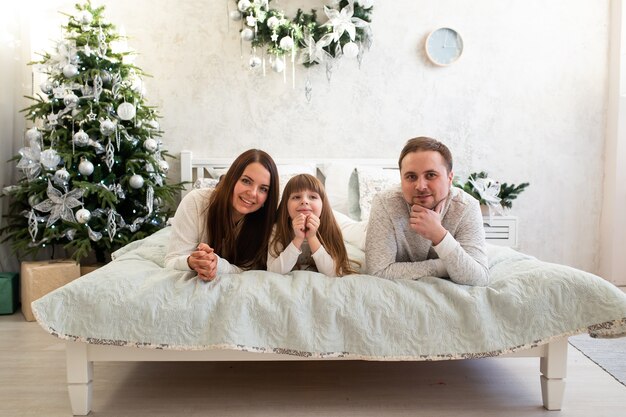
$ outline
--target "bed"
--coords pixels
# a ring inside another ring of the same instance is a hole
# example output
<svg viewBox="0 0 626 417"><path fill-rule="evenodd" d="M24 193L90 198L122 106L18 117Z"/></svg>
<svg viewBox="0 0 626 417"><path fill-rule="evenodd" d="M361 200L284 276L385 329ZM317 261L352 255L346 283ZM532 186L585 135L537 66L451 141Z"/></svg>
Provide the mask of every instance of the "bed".
<svg viewBox="0 0 626 417"><path fill-rule="evenodd" d="M543 406L550 410L560 410L565 386L568 336L586 332L597 338L626 336L626 294L600 277L566 266L547 263L505 247L488 244L491 282L487 288L463 286L438 278L390 281L362 274L341 278L330 278L314 272L296 271L284 276L260 270L221 276L211 283L200 282L193 273L164 269L163 260L170 230L166 228L140 241L134 242L114 253L112 262L44 296L32 304L34 315L44 330L66 341L68 390L74 415L87 415L91 409L94 361L231 361L326 360L409 361L460 360L472 358L525 356L538 357ZM364 263L363 244L370 196L398 179L393 160L327 160L314 161L290 160L279 161L281 181L298 172L311 172L323 179L343 232L350 257ZM181 178L197 187L211 186L228 165L228 160L194 159L190 151L181 153Z"/></svg>

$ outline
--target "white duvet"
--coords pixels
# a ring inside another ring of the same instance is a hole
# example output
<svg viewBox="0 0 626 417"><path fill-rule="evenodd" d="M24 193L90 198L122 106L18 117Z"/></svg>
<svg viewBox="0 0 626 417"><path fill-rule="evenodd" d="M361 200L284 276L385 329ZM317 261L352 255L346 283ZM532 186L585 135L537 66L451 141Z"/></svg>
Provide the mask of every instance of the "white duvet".
<svg viewBox="0 0 626 417"><path fill-rule="evenodd" d="M194 273L163 269L163 260L170 229L165 229L141 241L133 243L118 251L113 262L52 292L31 304L37 321L47 331L61 338L92 343L181 350L234 349L318 357L345 356L361 359L392 360L400 359L415 360L445 359L492 356L545 343L556 337L589 331L592 336L613 337L626 335L626 295L613 285L598 277L566 266L546 263L503 247L489 246L491 284L485 288L464 286L439 278L391 281L365 275L331 278L313 272L297 271L284 276L264 271L250 271L235 275L222 275L209 284L198 280Z"/></svg>

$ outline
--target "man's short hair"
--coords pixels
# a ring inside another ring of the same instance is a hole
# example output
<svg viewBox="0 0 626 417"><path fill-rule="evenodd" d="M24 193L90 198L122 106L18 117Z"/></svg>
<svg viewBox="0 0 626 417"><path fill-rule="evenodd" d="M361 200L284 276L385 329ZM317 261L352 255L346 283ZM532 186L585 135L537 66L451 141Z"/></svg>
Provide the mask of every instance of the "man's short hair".
<svg viewBox="0 0 626 417"><path fill-rule="evenodd" d="M402 161L407 154L420 151L434 151L440 153L444 160L445 161L448 173L452 172L453 162L451 153L448 147L435 139L428 137L417 137L408 140L401 152L398 162L400 170Z"/></svg>

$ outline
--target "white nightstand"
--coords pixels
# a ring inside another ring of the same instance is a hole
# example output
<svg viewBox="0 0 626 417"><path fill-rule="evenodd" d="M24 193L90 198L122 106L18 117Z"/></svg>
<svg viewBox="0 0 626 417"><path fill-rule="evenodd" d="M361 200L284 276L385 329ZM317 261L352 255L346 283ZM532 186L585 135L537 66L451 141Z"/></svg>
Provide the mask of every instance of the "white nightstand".
<svg viewBox="0 0 626 417"><path fill-rule="evenodd" d="M504 246L508 246L513 248L517 247L517 232L518 218L515 216L503 216L495 215L490 218L487 216L483 216L483 222L486 234L486 239L488 243Z"/></svg>

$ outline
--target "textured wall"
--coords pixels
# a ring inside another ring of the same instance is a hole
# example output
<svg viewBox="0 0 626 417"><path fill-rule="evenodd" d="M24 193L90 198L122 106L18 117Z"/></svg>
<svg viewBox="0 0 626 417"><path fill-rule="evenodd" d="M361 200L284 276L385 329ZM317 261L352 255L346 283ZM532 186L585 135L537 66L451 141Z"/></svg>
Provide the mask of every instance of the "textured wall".
<svg viewBox="0 0 626 417"><path fill-rule="evenodd" d="M106 0L107 16L131 37L129 44L140 53L136 63L155 77L147 80L148 102L161 108L165 145L174 154L186 148L206 156L231 157L250 147L261 147L276 157L329 157L361 157L396 157L405 140L416 135L430 135L447 142L456 157L456 174L486 169L494 178L513 183L528 181L532 184L514 204L512 213L520 217L520 250L544 259L593 271L597 268L600 205L602 200L603 148L605 134L609 0L508 1L476 0L471 2L414 0L378 1L373 17L374 44L359 70L357 61L340 63L329 84L322 68L297 68L295 90L278 75L270 72L264 77L247 69L247 58L241 58L238 23L227 20L227 0L134 0ZM462 34L466 48L459 62L447 68L433 67L426 59L422 48L429 31L442 26L451 26ZM58 37L57 23L64 20L55 10L72 11L72 2L48 2L31 13L48 15L48 33L39 23L36 36L45 41ZM308 0L274 1L288 10L317 6L320 2ZM313 85L313 99L309 104L304 97L304 80L308 77Z"/></svg>

